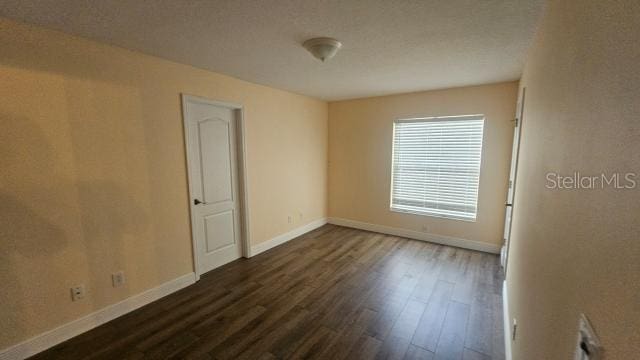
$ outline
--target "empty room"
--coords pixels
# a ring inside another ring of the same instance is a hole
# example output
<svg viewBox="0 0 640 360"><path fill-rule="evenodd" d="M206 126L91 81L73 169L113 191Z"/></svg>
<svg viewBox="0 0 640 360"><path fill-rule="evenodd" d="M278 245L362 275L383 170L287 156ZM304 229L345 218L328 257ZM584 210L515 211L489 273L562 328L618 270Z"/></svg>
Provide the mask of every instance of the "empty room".
<svg viewBox="0 0 640 360"><path fill-rule="evenodd" d="M325 0L150 1L0 0L0 359L221 359L640 360L640 29L640 3L636 0Z"/></svg>

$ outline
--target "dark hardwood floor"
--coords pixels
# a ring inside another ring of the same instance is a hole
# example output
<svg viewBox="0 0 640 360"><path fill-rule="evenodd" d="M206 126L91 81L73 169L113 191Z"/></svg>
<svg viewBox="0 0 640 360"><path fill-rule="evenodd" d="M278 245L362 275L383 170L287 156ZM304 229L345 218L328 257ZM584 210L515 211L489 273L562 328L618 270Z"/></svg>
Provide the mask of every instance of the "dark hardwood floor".
<svg viewBox="0 0 640 360"><path fill-rule="evenodd" d="M198 283L101 326L37 355L35 359L279 359L298 358L337 359L504 359L501 290L502 279L497 256L489 254L330 225L326 225L287 243L250 259L240 259L204 275Z"/></svg>

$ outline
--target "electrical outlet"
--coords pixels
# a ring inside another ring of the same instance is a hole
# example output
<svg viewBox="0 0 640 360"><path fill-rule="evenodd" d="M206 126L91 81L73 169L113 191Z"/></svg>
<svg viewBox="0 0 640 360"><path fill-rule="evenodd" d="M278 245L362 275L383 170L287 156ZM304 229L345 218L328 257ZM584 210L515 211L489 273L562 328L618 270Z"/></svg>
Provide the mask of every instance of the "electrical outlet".
<svg viewBox="0 0 640 360"><path fill-rule="evenodd" d="M515 318L513 319L512 328L512 333L511 331L512 337L512 341L514 341L516 340L517 330L517 319Z"/></svg>
<svg viewBox="0 0 640 360"><path fill-rule="evenodd" d="M124 273L123 271L119 271L117 272L112 274L112 283L113 287L117 287L122 286L125 282L125 278Z"/></svg>
<svg viewBox="0 0 640 360"><path fill-rule="evenodd" d="M299 220L302 220L303 219L303 215L302 212L298 212L298 216Z"/></svg>
<svg viewBox="0 0 640 360"><path fill-rule="evenodd" d="M293 220L293 217L290 215L288 215L287 220L289 224L291 224Z"/></svg>
<svg viewBox="0 0 640 360"><path fill-rule="evenodd" d="M71 288L71 295L72 301L77 301L84 298L86 293L84 284L80 284Z"/></svg>

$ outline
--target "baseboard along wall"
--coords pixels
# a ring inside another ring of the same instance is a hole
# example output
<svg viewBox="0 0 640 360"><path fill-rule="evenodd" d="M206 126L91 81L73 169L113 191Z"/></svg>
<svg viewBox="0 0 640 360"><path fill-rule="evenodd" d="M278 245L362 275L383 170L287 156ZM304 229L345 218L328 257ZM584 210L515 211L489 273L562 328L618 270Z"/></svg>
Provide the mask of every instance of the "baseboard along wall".
<svg viewBox="0 0 640 360"><path fill-rule="evenodd" d="M478 241L439 235L399 228L363 222L341 218L330 217L327 223L348 227L369 231L430 242L445 245L479 251L496 254L500 254L500 245L490 244Z"/></svg>
<svg viewBox="0 0 640 360"><path fill-rule="evenodd" d="M117 303L111 305L36 336L32 338L0 351L0 360L18 360L27 358L101 325L159 299L190 285L195 283L195 273L190 273L179 277Z"/></svg>
<svg viewBox="0 0 640 360"><path fill-rule="evenodd" d="M250 256L252 257L277 246L287 242L295 238L322 226L327 223L327 217L319 219L280 235L268 240L255 245L251 246Z"/></svg>
<svg viewBox="0 0 640 360"><path fill-rule="evenodd" d="M27 358L52 347L110 321L117 318L190 285L195 283L196 279L195 273L189 273L136 295L70 322L0 351L0 360L18 360ZM254 256L293 239L326 224L327 218L322 218L261 243L251 247L250 254Z"/></svg>

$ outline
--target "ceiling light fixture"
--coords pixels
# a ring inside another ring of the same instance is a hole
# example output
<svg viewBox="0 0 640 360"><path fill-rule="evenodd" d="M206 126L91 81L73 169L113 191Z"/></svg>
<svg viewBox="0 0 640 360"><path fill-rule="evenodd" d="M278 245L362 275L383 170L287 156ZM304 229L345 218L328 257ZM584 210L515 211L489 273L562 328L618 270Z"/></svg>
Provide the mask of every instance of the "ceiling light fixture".
<svg viewBox="0 0 640 360"><path fill-rule="evenodd" d="M309 51L313 56L320 60L324 62L327 60L332 58L337 52L341 48L342 44L337 40L332 38L324 37L314 38L308 40L303 43L303 47Z"/></svg>

